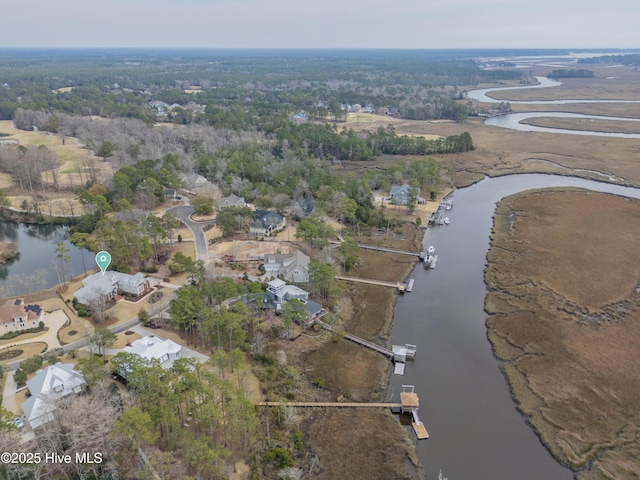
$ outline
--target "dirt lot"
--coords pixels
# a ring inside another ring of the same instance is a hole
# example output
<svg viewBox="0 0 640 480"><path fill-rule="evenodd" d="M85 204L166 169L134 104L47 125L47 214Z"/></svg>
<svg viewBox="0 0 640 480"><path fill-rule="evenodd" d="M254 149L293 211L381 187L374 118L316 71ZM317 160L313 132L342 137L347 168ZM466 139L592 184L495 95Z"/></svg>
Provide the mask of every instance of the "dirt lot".
<svg viewBox="0 0 640 480"><path fill-rule="evenodd" d="M636 479L639 467L640 449L640 290L640 257L634 254L640 232L639 201L581 191L544 192L510 197L501 202L496 217L485 277L490 293L486 300L488 336L508 378L516 401L553 455L576 470L579 479Z"/></svg>

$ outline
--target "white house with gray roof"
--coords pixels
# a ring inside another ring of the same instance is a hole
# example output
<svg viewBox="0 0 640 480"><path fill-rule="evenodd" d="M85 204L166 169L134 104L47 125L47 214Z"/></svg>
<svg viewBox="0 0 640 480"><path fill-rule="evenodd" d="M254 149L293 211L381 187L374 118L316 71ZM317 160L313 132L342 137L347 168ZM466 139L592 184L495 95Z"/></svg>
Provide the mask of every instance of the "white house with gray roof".
<svg viewBox="0 0 640 480"><path fill-rule="evenodd" d="M82 374L74 369L74 364L66 364L58 363L37 371L35 376L26 382L31 396L21 403L27 422L35 429L53 420L55 411L59 406L63 406L70 398L83 392L86 388L86 382Z"/></svg>
<svg viewBox="0 0 640 480"><path fill-rule="evenodd" d="M124 348L124 351L139 356L148 361L157 360L163 368L170 368L175 360L181 357L182 346L169 339L162 339L152 335L148 335L140 339L135 340L129 345Z"/></svg>

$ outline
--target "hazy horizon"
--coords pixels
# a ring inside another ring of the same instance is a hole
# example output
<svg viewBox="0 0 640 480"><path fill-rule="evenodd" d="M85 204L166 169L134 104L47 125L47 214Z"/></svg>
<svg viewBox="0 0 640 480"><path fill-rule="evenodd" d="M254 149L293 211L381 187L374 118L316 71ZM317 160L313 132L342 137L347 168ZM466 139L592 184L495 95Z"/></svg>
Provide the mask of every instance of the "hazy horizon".
<svg viewBox="0 0 640 480"><path fill-rule="evenodd" d="M365 0L311 2L302 0L185 0L181 3L164 0L114 0L110 2L98 2L94 0L8 0L3 10L6 16L0 35L0 48L134 48L291 49L544 49L640 49L640 39L637 33L637 20L640 16L640 5L634 0L613 0L604 5L593 0L565 0L561 2L546 0L433 0L429 2L406 0L401 3L384 0Z"/></svg>

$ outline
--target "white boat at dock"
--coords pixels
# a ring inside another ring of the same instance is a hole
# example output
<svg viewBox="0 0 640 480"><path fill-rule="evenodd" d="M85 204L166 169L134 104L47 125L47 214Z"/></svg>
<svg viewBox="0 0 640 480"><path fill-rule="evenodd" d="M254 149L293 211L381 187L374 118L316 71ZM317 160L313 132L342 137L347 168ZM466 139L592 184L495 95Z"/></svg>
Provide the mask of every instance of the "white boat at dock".
<svg viewBox="0 0 640 480"><path fill-rule="evenodd" d="M429 256L425 257L424 263L423 265L425 269L434 269L437 261L438 259L438 255L427 255Z"/></svg>
<svg viewBox="0 0 640 480"><path fill-rule="evenodd" d="M435 247L433 246L429 246L427 250L427 254L429 255L433 255L435 252Z"/></svg>
<svg viewBox="0 0 640 480"><path fill-rule="evenodd" d="M443 223L446 225L449 225L450 223L450 221L448 217L446 217L443 219Z"/></svg>

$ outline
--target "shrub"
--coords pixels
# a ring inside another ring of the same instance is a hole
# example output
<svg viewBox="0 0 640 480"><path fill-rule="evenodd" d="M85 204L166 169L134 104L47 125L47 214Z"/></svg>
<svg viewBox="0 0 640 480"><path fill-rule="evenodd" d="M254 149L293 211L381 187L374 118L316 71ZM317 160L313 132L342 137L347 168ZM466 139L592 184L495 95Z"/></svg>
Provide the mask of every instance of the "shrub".
<svg viewBox="0 0 640 480"><path fill-rule="evenodd" d="M277 468L282 469L288 467L292 467L294 463L290 452L282 447L275 447L266 453L265 458L266 462L271 464Z"/></svg>
<svg viewBox="0 0 640 480"><path fill-rule="evenodd" d="M27 379L27 374L22 368L18 368L15 372L13 377L16 384L21 385L26 383Z"/></svg>
<svg viewBox="0 0 640 480"><path fill-rule="evenodd" d="M313 381L312 383L317 387L319 388L323 388L325 384L325 379L322 377L316 377Z"/></svg>
<svg viewBox="0 0 640 480"><path fill-rule="evenodd" d="M301 431L299 430L295 430L291 435L291 440L294 445L296 449L300 454L304 454L303 436Z"/></svg>

